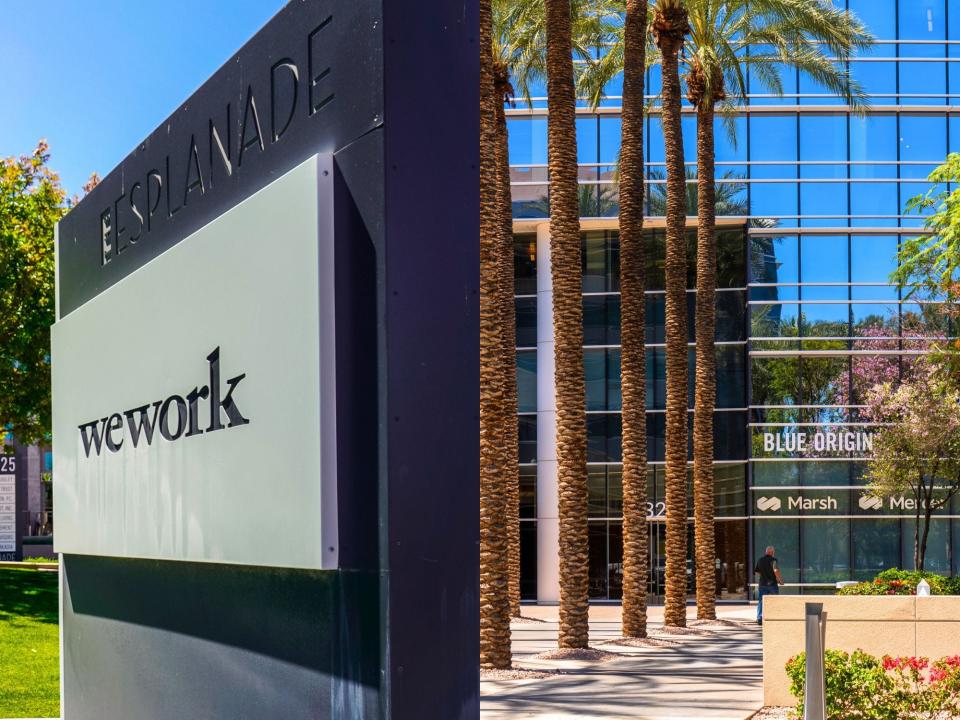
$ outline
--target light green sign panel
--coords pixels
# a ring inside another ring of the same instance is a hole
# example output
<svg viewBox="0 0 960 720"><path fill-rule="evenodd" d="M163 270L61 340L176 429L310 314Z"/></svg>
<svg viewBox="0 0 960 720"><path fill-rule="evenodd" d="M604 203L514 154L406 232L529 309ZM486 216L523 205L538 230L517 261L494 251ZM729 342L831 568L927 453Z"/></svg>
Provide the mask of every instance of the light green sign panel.
<svg viewBox="0 0 960 720"><path fill-rule="evenodd" d="M57 551L66 553L323 569L337 565L333 294L332 209L325 205L333 178L321 174L322 158L311 158L59 321L53 328L54 461L57 468Z"/></svg>

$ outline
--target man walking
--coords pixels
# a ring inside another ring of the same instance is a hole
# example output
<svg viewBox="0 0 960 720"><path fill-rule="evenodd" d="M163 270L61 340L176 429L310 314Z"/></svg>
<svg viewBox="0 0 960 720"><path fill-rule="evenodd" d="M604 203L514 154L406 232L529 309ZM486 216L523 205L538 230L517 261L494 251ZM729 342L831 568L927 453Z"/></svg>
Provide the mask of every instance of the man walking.
<svg viewBox="0 0 960 720"><path fill-rule="evenodd" d="M757 623L762 625L762 615L763 599L765 595L774 594L779 594L779 587L783 582L778 565L778 561L774 554L775 550L773 546L768 546L764 554L756 563L754 573L759 576L758 589Z"/></svg>

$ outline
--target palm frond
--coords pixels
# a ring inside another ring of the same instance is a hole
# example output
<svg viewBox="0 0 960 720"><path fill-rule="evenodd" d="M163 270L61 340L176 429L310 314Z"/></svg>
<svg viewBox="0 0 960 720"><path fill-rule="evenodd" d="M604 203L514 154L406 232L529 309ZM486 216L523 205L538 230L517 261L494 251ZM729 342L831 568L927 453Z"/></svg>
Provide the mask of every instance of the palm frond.
<svg viewBox="0 0 960 720"><path fill-rule="evenodd" d="M532 101L531 87L546 80L546 24L543 0L493 0L494 44L495 62L509 70L516 95L522 98L529 105ZM572 51L577 62L576 66L578 75L583 74L583 68L591 66L597 61L598 50L615 41L625 0L571 0L571 17ZM615 76L613 71L608 80Z"/></svg>

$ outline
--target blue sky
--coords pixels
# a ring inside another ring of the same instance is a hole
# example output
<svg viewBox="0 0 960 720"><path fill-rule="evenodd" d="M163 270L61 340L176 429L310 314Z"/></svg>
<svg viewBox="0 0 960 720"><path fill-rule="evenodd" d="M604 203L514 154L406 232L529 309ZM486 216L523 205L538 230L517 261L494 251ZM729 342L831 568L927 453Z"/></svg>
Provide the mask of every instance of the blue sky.
<svg viewBox="0 0 960 720"><path fill-rule="evenodd" d="M195 90L215 70L285 4L285 0L164 0L160 3L113 0L0 0L0 157L30 153L41 137L51 144L51 166L59 173L69 194L78 193L91 172L106 174Z"/></svg>

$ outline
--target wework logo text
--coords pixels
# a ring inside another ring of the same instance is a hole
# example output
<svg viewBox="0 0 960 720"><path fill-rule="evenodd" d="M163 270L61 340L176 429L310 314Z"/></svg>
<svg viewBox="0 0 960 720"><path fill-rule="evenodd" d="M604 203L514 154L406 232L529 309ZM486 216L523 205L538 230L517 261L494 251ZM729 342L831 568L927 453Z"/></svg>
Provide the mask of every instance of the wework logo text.
<svg viewBox="0 0 960 720"><path fill-rule="evenodd" d="M233 394L246 374L241 374L226 381L225 395L221 391L220 372L220 348L216 347L207 357L209 369L209 383L194 388L184 396L175 394L163 399L89 422L78 426L85 454L89 459L91 451L100 456L103 446L111 453L118 453L128 437L136 449L142 441L150 447L157 432L167 441L175 441L182 437L189 437L247 424L251 421L241 413ZM206 427L201 429L201 408L201 400L209 402Z"/></svg>

